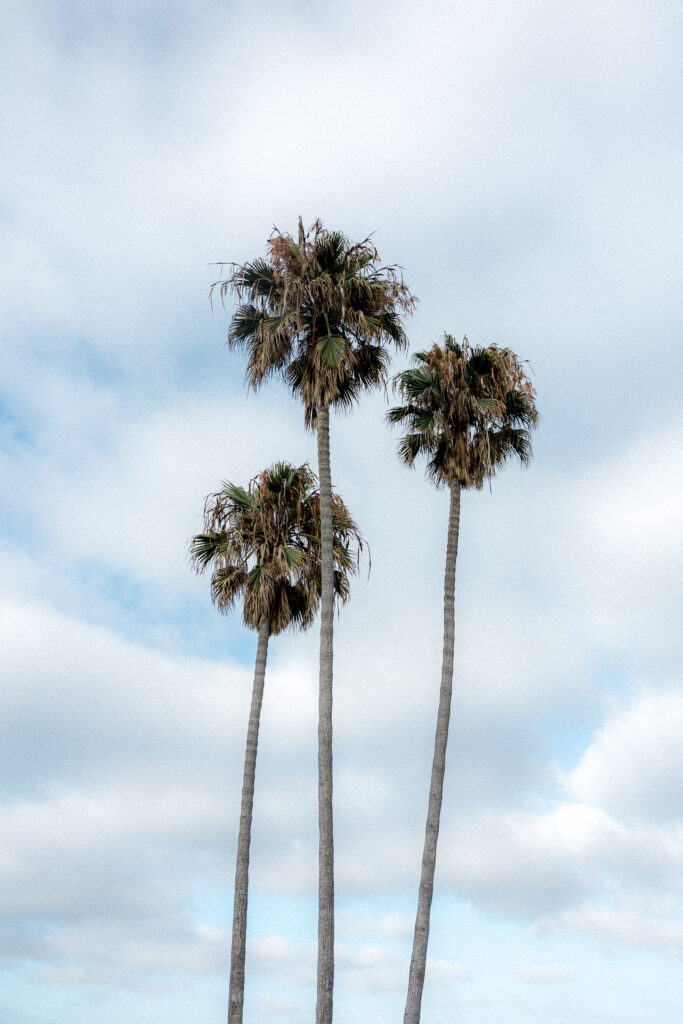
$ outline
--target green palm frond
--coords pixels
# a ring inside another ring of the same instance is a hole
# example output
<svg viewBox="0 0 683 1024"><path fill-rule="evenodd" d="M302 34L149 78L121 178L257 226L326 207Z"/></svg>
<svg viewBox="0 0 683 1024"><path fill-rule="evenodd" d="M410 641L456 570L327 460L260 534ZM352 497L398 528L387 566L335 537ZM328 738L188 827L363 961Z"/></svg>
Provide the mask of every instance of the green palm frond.
<svg viewBox="0 0 683 1024"><path fill-rule="evenodd" d="M341 232L332 229L322 235L315 250L316 260L321 270L329 273L336 272L343 268L347 245L347 240Z"/></svg>
<svg viewBox="0 0 683 1024"><path fill-rule="evenodd" d="M482 397L474 396L474 401L481 410L486 411L492 411L496 409L498 402L496 399L489 397Z"/></svg>
<svg viewBox="0 0 683 1024"><path fill-rule="evenodd" d="M267 297L271 294L277 283L274 268L265 258L258 258L237 269L236 276L241 288L249 290L256 296Z"/></svg>
<svg viewBox="0 0 683 1024"><path fill-rule="evenodd" d="M258 338L261 327L265 318L263 313L251 304L244 304L239 306L231 321L228 339L228 344L237 348L250 345Z"/></svg>
<svg viewBox="0 0 683 1024"><path fill-rule="evenodd" d="M445 332L444 337L444 345L446 350L452 352L459 357L462 355L462 349L453 336Z"/></svg>
<svg viewBox="0 0 683 1024"><path fill-rule="evenodd" d="M293 569L300 565L305 557L304 551L302 549L294 547L283 546L280 550L282 559L288 568Z"/></svg>
<svg viewBox="0 0 683 1024"><path fill-rule="evenodd" d="M321 338L317 341L317 346L324 361L334 367L338 366L346 347L346 341L342 338L328 335Z"/></svg>
<svg viewBox="0 0 683 1024"><path fill-rule="evenodd" d="M490 437L490 445L493 457L498 464L517 456L524 465L529 462L532 456L532 445L530 431L520 428L504 427L497 431L491 432Z"/></svg>
<svg viewBox="0 0 683 1024"><path fill-rule="evenodd" d="M358 382L361 388L369 388L377 386L385 380L387 374L389 359L386 349L382 345L366 344L354 353L354 361L353 365L354 377Z"/></svg>
<svg viewBox="0 0 683 1024"><path fill-rule="evenodd" d="M192 538L190 545L190 557L196 571L203 572L216 558L229 558L231 551L229 541L225 535L211 530L206 533L200 534Z"/></svg>
<svg viewBox="0 0 683 1024"><path fill-rule="evenodd" d="M286 382L292 391L297 392L301 391L306 374L308 362L307 355L303 354L291 361L286 368L284 375Z"/></svg>
<svg viewBox="0 0 683 1024"><path fill-rule="evenodd" d="M420 454L421 454L425 447L423 438L421 434L414 432L405 435L399 442L398 450L399 458L408 465L412 465Z"/></svg>
<svg viewBox="0 0 683 1024"><path fill-rule="evenodd" d="M425 367L421 368L404 371L400 376L400 387L402 391L408 399L419 399L429 392L433 392L436 386L436 379L432 370Z"/></svg>
<svg viewBox="0 0 683 1024"><path fill-rule="evenodd" d="M386 329L389 322L389 315L373 315L370 313L365 313L361 312L359 319L368 337L381 332L383 327Z"/></svg>
<svg viewBox="0 0 683 1024"><path fill-rule="evenodd" d="M425 433L433 429L435 422L435 413L426 413L424 414L414 414L411 419L411 428L416 432Z"/></svg>
<svg viewBox="0 0 683 1024"><path fill-rule="evenodd" d="M387 411L386 416L387 421L391 424L395 423L399 423L413 416L414 412L411 406L399 406L397 407L392 407Z"/></svg>
<svg viewBox="0 0 683 1024"><path fill-rule="evenodd" d="M485 378L490 374L492 366L491 356L486 349L475 349L469 359L467 365L467 369L474 377Z"/></svg>
<svg viewBox="0 0 683 1024"><path fill-rule="evenodd" d="M252 567L248 574L248 584L250 589L255 592L259 592L267 583L269 578L272 574L272 568L270 563L266 562L260 562Z"/></svg>
<svg viewBox="0 0 683 1024"><path fill-rule="evenodd" d="M506 418L517 425L523 425L532 426L537 422L538 414L533 401L527 394L516 389L512 389L505 395L505 408Z"/></svg>
<svg viewBox="0 0 683 1024"><path fill-rule="evenodd" d="M242 487L226 480L223 485L220 495L234 506L236 510L244 511L253 510L258 505L255 497Z"/></svg>

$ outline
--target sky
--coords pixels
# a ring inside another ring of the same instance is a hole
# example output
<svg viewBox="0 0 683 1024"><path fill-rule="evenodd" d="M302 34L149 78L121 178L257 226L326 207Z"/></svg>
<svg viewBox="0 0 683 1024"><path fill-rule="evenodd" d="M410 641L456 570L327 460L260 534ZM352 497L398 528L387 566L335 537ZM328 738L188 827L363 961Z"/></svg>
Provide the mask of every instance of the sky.
<svg viewBox="0 0 683 1024"><path fill-rule="evenodd" d="M386 264L399 264L419 304L407 327L413 352L449 334L513 348L533 374L541 417L530 468L507 467L488 489L464 495L457 574L454 697L423 1013L424 1024L677 1024L683 1011L683 697L680 578L683 573L683 403L680 386L681 174L681 6L666 0L403 2L281 2L7 0L3 8L0 326L0 746L0 1018L4 1024L210 1024L226 1017L232 888L244 742L256 643L237 615L221 617L187 562L187 540L201 528L204 497L227 479L243 484L276 459L315 464L315 437L304 430L302 410L278 381L248 395L242 357L224 346L232 307L208 302L222 262L262 256L272 227L294 232L299 215L374 241ZM335 624L336 1022L384 1024L403 1018L440 673L447 496L399 465L384 417L388 395L377 392L332 421L332 476L372 552ZM317 634L273 638L269 653L254 806L245 1019L265 1024L310 1023L315 999Z"/></svg>

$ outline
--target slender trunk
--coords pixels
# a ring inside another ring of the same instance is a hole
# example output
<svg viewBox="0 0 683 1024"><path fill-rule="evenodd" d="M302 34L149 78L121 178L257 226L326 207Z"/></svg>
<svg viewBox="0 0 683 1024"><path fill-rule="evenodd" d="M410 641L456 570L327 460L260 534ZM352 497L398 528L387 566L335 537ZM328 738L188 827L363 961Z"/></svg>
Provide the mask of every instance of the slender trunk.
<svg viewBox="0 0 683 1024"><path fill-rule="evenodd" d="M404 1024L419 1024L426 965L437 846L442 798L452 690L454 638L454 605L455 577L460 515L460 486L456 480L451 486L446 563L444 585L444 630L441 684L425 836L419 892L405 1013Z"/></svg>
<svg viewBox="0 0 683 1024"><path fill-rule="evenodd" d="M258 739L270 628L269 622L264 621L258 630L258 642L245 755L235 881L229 995L228 1024L242 1024L244 999L249 860L254 786Z"/></svg>
<svg viewBox="0 0 683 1024"><path fill-rule="evenodd" d="M316 1024L331 1024L333 1009L334 957L334 882L332 744L333 623L334 601L333 516L329 437L329 409L324 407L318 410L317 421L321 530L321 619L319 685L318 764L319 816L319 901Z"/></svg>

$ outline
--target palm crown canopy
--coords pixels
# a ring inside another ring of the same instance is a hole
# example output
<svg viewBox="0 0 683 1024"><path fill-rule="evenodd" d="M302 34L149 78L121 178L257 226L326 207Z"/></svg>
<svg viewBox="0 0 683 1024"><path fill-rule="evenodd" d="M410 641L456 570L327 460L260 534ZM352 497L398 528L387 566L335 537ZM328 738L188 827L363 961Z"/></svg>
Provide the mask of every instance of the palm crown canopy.
<svg viewBox="0 0 683 1024"><path fill-rule="evenodd" d="M418 456L426 456L428 473L435 483L480 488L502 463L515 456L527 464L532 454L530 431L539 418L535 405L535 390L515 352L494 345L483 348L471 347L466 337L459 345L450 334L445 334L443 347L435 343L428 351L415 354L415 367L398 374L394 379L394 386L406 404L390 409L387 415L389 422L406 424L408 431L399 443L399 456L407 465L413 465Z"/></svg>
<svg viewBox="0 0 683 1024"><path fill-rule="evenodd" d="M221 490L205 499L204 530L190 541L190 558L197 573L211 568L212 600L223 613L229 611L240 596L244 596L243 618L245 625L256 629L267 619L272 634L278 634L288 627L307 628L312 622L320 602L321 580L320 535L320 501L316 478L307 465L296 467L279 461L254 478L246 489L226 481ZM357 571L362 541L355 523L341 498L333 494L334 563L334 587L339 599L344 603L350 595L350 576Z"/></svg>
<svg viewBox="0 0 683 1024"><path fill-rule="evenodd" d="M297 240L275 229L269 240L267 256L242 265L231 264L228 278L213 284L223 298L232 291L241 303L232 318L228 338L230 347L244 347L248 353L246 376L250 385L257 388L268 376L282 372L291 389L304 403L306 425L314 426L318 409L332 405L347 409L364 389L385 382L389 359L385 344L390 342L401 348L408 345L402 320L412 310L416 301L404 284L397 267L380 267L378 252L368 238L354 245L342 232L327 229L317 220L306 233L300 218Z"/></svg>

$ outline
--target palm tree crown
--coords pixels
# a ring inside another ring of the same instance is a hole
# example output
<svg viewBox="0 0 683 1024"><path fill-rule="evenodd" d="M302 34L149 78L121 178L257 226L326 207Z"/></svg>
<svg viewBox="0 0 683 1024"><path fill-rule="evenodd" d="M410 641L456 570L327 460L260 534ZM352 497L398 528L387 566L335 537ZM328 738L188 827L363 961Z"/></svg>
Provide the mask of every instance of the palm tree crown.
<svg viewBox="0 0 683 1024"><path fill-rule="evenodd" d="M211 589L213 601L222 612L229 611L240 596L244 596L243 617L245 625L257 630L264 620L268 620L270 635L276 635L289 627L305 629L313 622L320 601L321 579L320 554L320 501L316 478L307 465L297 467L279 461L254 478L246 489L226 481L221 490L206 499L204 517L204 532L195 536L190 543L190 558L196 570L201 573L211 566ZM357 570L362 541L355 523L339 495L333 494L335 594L344 603L350 592L349 576Z"/></svg>
<svg viewBox="0 0 683 1024"><path fill-rule="evenodd" d="M333 406L348 408L365 388L376 386L386 379L389 358L385 346L388 341L403 349L407 343L402 317L413 309L415 301L395 267L380 267L378 252L368 238L354 245L342 232L327 229L317 220L306 233L300 218L297 239L275 230L269 239L267 256L242 265L232 264L229 278L214 284L223 298L232 291L241 302L231 321L227 344L248 350L246 377L251 387L257 387L272 374L282 373L292 390L304 402L306 425L314 426L318 409Z"/></svg>
<svg viewBox="0 0 683 1024"><path fill-rule="evenodd" d="M480 487L495 473L497 467L515 455L527 464L532 454L530 430L537 423L538 415L535 405L535 390L518 357L510 350L493 345L483 348L472 348L466 338L458 345L450 334L445 334L443 347L437 344L415 356L416 367L398 374L393 382L406 404L388 410L388 420L392 423L405 423L409 430L399 442L399 456L407 465L413 465L418 456L427 457L427 472L437 485L457 483L463 488Z"/></svg>

